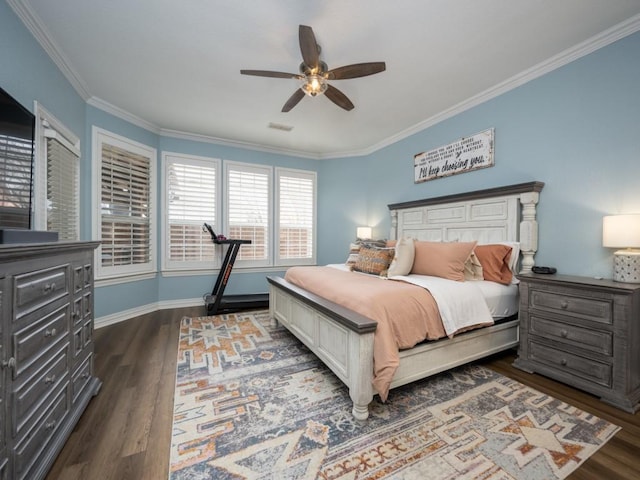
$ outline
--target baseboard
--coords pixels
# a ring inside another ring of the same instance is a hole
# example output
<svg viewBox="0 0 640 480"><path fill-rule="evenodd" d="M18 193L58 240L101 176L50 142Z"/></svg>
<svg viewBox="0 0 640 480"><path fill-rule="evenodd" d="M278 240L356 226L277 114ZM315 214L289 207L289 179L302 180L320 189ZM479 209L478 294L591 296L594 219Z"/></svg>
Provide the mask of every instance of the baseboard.
<svg viewBox="0 0 640 480"><path fill-rule="evenodd" d="M202 297L197 298L173 300L157 302L137 307L101 317L95 319L94 328L98 329L110 325L125 321L135 317L161 310L175 308L184 308L198 306L204 306Z"/></svg>

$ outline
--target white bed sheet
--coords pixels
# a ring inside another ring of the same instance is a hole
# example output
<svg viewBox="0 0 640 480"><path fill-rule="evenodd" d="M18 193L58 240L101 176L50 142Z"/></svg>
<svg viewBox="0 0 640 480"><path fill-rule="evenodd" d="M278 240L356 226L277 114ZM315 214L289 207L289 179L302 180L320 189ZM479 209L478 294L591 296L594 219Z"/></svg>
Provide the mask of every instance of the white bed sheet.
<svg viewBox="0 0 640 480"><path fill-rule="evenodd" d="M517 313L519 304L519 290L517 284L504 285L490 281L479 280L466 282L474 285L481 291L482 295L486 302L492 317L495 320L506 318ZM350 267L344 264L330 264L326 266L346 271L350 271ZM357 272L353 272L365 275L367 274Z"/></svg>
<svg viewBox="0 0 640 480"><path fill-rule="evenodd" d="M480 281L467 282L477 285L486 301L492 316L494 320L508 317L517 313L519 305L519 289L517 284L503 285L495 282L482 280Z"/></svg>

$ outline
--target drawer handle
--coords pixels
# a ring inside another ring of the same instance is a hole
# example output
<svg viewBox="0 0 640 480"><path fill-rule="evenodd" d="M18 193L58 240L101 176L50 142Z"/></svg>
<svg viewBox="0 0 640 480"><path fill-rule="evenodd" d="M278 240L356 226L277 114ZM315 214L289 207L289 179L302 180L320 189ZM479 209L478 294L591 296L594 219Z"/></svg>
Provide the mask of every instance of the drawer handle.
<svg viewBox="0 0 640 480"><path fill-rule="evenodd" d="M5 368L9 368L13 370L14 369L16 365L16 361L14 357L12 357L7 360L2 362L2 367Z"/></svg>
<svg viewBox="0 0 640 480"><path fill-rule="evenodd" d="M46 377L45 378L44 383L48 385L54 383L56 379L56 375L54 373L53 375Z"/></svg>
<svg viewBox="0 0 640 480"><path fill-rule="evenodd" d="M565 300L563 300L560 305L562 309L567 309L569 305L567 301Z"/></svg>
<svg viewBox="0 0 640 480"><path fill-rule="evenodd" d="M73 319L76 320L80 318L80 312L78 310L74 310L72 314Z"/></svg>
<svg viewBox="0 0 640 480"><path fill-rule="evenodd" d="M52 328L51 330L45 330L44 337L50 337L55 336L57 332L56 328Z"/></svg>
<svg viewBox="0 0 640 480"><path fill-rule="evenodd" d="M56 425L56 421L54 419L53 421L47 422L45 425L45 429L48 430L52 430L54 429Z"/></svg>
<svg viewBox="0 0 640 480"><path fill-rule="evenodd" d="M563 358L564 359L561 359L560 363L562 366L566 366L567 364L567 360Z"/></svg>
<svg viewBox="0 0 640 480"><path fill-rule="evenodd" d="M568 334L568 331L564 329L562 330L561 330L560 334L563 338L567 338Z"/></svg>
<svg viewBox="0 0 640 480"><path fill-rule="evenodd" d="M53 282L49 284L45 284L43 288L43 293L45 294L50 293L50 292L55 290L56 286L55 282Z"/></svg>
<svg viewBox="0 0 640 480"><path fill-rule="evenodd" d="M85 380L89 378L90 375L89 372L86 372L82 374L81 378Z"/></svg>

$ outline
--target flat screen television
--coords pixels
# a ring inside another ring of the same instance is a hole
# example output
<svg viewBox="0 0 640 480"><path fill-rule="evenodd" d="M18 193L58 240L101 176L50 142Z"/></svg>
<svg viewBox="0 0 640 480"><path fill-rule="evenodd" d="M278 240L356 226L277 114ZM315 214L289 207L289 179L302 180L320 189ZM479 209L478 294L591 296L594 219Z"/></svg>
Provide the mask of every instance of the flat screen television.
<svg viewBox="0 0 640 480"><path fill-rule="evenodd" d="M0 87L0 230L7 229L23 229L27 230L32 228L33 172L34 150L35 116L25 108Z"/></svg>

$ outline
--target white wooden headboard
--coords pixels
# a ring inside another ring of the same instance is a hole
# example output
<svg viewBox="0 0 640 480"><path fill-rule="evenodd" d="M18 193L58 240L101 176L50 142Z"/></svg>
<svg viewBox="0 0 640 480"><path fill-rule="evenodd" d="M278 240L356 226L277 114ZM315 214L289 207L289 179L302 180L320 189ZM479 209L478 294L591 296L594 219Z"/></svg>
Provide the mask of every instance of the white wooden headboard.
<svg viewBox="0 0 640 480"><path fill-rule="evenodd" d="M415 201L388 205L391 216L391 227L390 238L396 239L405 237L428 241L476 241L480 244L495 243L503 241L520 241L520 273L529 272L534 264L534 258L538 245L538 226L536 218L536 207L544 182L531 182L521 184L507 186Z"/></svg>

